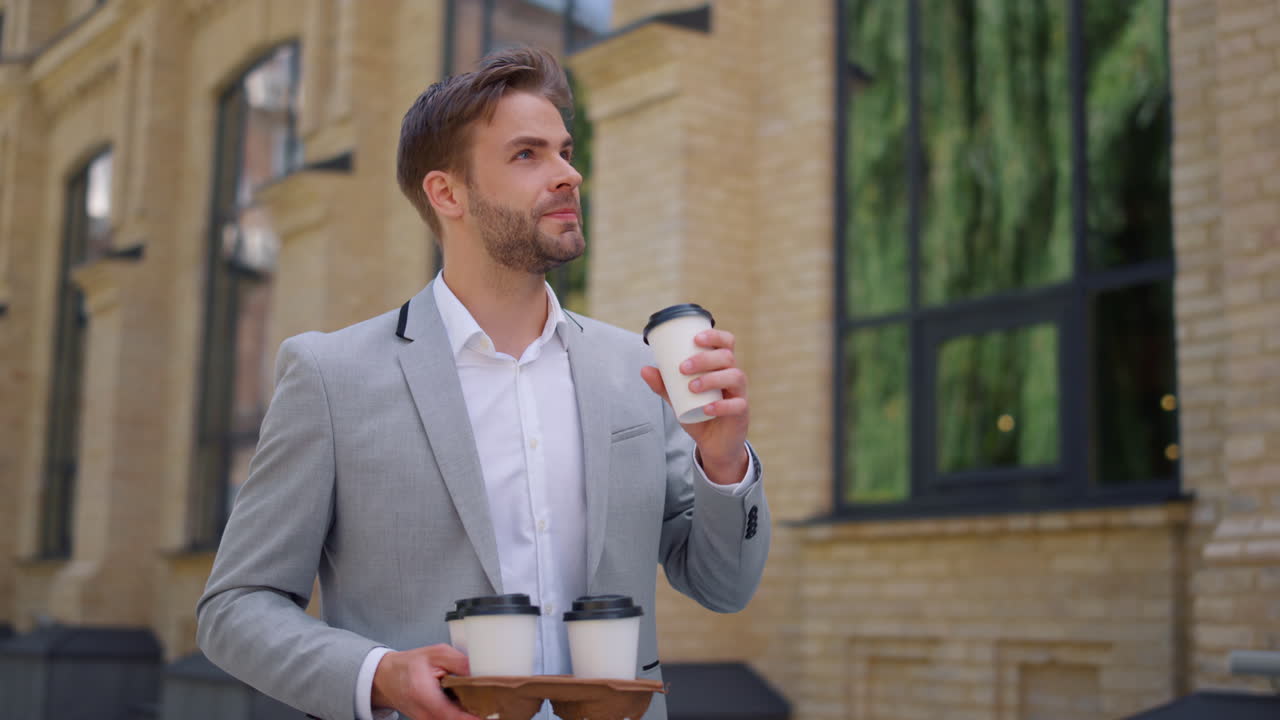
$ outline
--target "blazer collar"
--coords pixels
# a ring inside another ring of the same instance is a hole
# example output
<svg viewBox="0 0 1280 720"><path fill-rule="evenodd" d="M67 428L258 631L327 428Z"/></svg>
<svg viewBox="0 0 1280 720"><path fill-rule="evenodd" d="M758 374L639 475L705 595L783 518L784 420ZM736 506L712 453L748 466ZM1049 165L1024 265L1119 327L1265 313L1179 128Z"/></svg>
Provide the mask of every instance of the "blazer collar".
<svg viewBox="0 0 1280 720"><path fill-rule="evenodd" d="M405 341L399 349L398 358L412 397L419 414L438 468L470 541L495 592L502 593L499 556L480 463L454 358L446 332L435 302L431 284L428 285L401 308L397 325L397 335Z"/></svg>
<svg viewBox="0 0 1280 720"><path fill-rule="evenodd" d="M594 337L572 313L564 312L569 322L560 324L558 331L567 350L576 396L583 442L584 479L587 505L587 555L586 576L589 587L599 565L606 537L606 523L610 481L610 397L615 390L610 382L610 358L597 333Z"/></svg>

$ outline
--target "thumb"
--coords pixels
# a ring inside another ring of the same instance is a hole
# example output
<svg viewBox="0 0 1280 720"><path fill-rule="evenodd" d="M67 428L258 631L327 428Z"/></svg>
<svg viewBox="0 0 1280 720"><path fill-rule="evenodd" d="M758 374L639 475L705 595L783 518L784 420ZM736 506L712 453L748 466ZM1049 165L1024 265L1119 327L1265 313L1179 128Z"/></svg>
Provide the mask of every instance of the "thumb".
<svg viewBox="0 0 1280 720"><path fill-rule="evenodd" d="M659 370L655 367L651 366L646 366L641 368L641 376L653 392L669 402L669 397Z"/></svg>

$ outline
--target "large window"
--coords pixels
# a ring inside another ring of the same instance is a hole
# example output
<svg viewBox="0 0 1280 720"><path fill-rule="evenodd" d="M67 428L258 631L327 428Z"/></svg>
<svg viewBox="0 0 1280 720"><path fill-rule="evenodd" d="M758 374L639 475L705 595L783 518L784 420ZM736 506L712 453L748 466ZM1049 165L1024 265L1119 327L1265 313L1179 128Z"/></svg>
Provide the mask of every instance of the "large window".
<svg viewBox="0 0 1280 720"><path fill-rule="evenodd" d="M40 554L45 557L68 557L72 548L72 515L74 503L80 433L81 390L84 371L88 321L83 292L72 283L71 272L75 266L101 258L109 252L111 245L111 203L112 155L110 149L99 153L70 178L67 186L65 216L58 274L53 357L43 479L43 507L39 546Z"/></svg>
<svg viewBox="0 0 1280 720"><path fill-rule="evenodd" d="M845 514L959 512L1149 501L1178 491L1178 439L1173 320L1170 185L1170 105L1164 0L839 0L838 322L835 505Z"/></svg>
<svg viewBox="0 0 1280 720"><path fill-rule="evenodd" d="M595 42L609 33L612 16L612 0L449 0L445 63L445 75L469 71L485 53L506 47L524 45L540 47L563 56ZM591 129L578 87L571 73L569 79L574 91L575 105L571 132L575 138L574 164L585 179L580 191L585 231L590 229L590 201ZM585 312L587 259L585 255L549 273L548 279L565 308Z"/></svg>
<svg viewBox="0 0 1280 720"><path fill-rule="evenodd" d="M302 154L295 128L299 87L299 49L294 45L284 45L267 54L224 91L218 104L213 166L213 191L206 274L206 302L195 464L196 489L193 507L193 540L197 546L210 546L218 541L238 489L246 478L272 389L272 350L267 333L279 244L267 211L254 203L257 189L299 168Z"/></svg>

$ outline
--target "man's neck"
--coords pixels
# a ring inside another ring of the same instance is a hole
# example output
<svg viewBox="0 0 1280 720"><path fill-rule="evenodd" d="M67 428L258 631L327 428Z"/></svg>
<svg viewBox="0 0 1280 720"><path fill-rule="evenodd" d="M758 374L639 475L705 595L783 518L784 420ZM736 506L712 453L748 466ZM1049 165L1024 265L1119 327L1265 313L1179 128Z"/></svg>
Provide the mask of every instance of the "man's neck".
<svg viewBox="0 0 1280 720"><path fill-rule="evenodd" d="M496 350L519 359L528 346L541 335L547 321L548 305L544 279L540 276L493 267L468 269L446 265L443 271L444 279L449 288L493 342Z"/></svg>

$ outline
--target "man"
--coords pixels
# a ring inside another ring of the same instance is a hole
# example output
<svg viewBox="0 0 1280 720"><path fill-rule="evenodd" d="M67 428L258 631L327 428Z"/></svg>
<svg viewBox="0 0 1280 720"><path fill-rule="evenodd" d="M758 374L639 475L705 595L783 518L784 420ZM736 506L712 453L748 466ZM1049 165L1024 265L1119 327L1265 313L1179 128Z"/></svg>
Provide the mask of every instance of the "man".
<svg viewBox="0 0 1280 720"><path fill-rule="evenodd" d="M616 593L632 596L644 608L637 676L660 680L654 619L655 565L660 562L671 584L713 611L732 612L745 606L759 582L769 544L769 520L757 462L747 443L747 378L735 365L731 333L709 329L696 340L705 349L683 363L695 390L722 389L725 397L708 408L711 421L683 427L676 422L651 354L638 335L562 311L543 274L584 252L577 173L562 113L572 106L569 89L554 57L525 48L490 55L476 71L433 85L404 116L398 161L400 186L442 242L445 268L436 279L398 310L330 334L308 333L287 340L280 349L275 392L248 479L240 491L198 610L200 646L213 662L265 692L320 718L369 718L375 711L397 710L417 720L470 718L441 691L440 677L469 672L465 656L448 646L444 614L458 597L524 592L542 607L536 668L539 675L571 672L562 614L578 595ZM304 613L318 572L323 621ZM666 718L659 694L645 717Z"/></svg>

